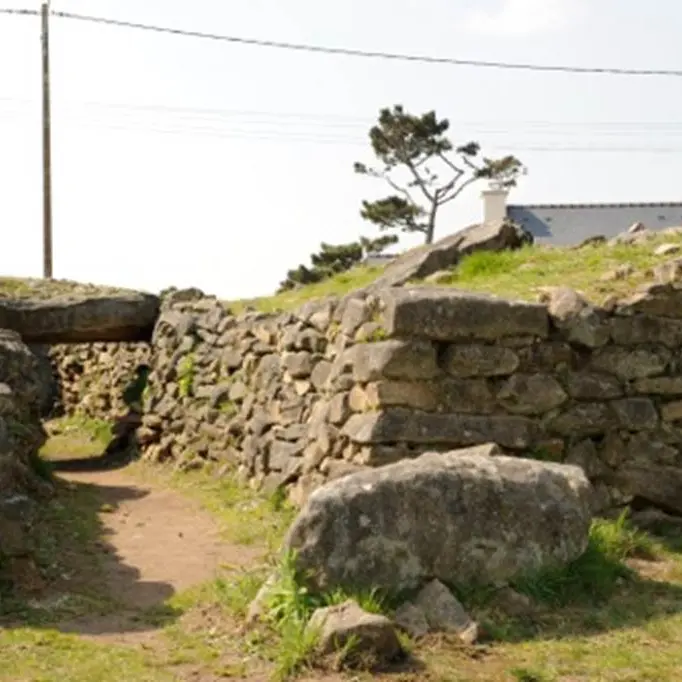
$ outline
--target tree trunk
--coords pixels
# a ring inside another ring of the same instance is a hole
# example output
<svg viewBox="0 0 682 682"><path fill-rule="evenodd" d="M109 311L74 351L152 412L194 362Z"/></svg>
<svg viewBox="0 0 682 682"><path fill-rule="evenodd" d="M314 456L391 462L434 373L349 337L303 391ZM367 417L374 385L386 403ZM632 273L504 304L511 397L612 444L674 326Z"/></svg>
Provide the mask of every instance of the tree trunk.
<svg viewBox="0 0 682 682"><path fill-rule="evenodd" d="M436 214L438 207L438 203L434 202L429 212L428 222L426 227L425 236L425 244L429 245L433 243L435 230L435 224Z"/></svg>

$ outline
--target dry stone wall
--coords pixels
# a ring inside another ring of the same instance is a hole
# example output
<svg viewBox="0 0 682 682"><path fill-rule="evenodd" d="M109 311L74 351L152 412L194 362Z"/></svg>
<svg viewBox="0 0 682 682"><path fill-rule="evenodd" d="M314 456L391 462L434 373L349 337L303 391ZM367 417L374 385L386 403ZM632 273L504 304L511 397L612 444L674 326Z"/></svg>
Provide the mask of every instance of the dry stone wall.
<svg viewBox="0 0 682 682"><path fill-rule="evenodd" d="M172 304L164 308L156 326L152 343L151 371L144 409L143 424L137 433L145 457L157 461L174 459L183 467L192 467L208 458L234 467L242 479L271 489L296 480L300 474L298 465L308 440L308 425L315 404L326 395L325 384L332 365L333 346L330 333L333 328L334 301L314 303L294 313L274 316L248 312L236 318L219 302L213 299Z"/></svg>
<svg viewBox="0 0 682 682"><path fill-rule="evenodd" d="M79 414L88 417L114 421L126 415L135 401L135 395L131 395L131 387L136 379L138 368L148 366L151 350L148 343L96 343L92 344L69 344L31 348L47 365L51 372L51 377L46 377L46 381L52 381L51 399L48 412L51 416Z"/></svg>
<svg viewBox="0 0 682 682"><path fill-rule="evenodd" d="M594 309L570 289L546 290L544 304L520 303L448 290L428 289L393 290L381 296L381 327L386 339L349 347L337 358L329 380L330 398L320 405L310 434L322 428L318 457L337 457L352 466L381 465L429 450L446 450L494 441L511 454L526 455L581 465L595 485L595 506L600 509L632 502L658 506L682 514L682 290L673 285L656 285L606 309ZM309 490L319 484L318 472L309 472L301 487ZM329 433L334 433L334 446L327 448ZM324 475L325 458L319 472Z"/></svg>
<svg viewBox="0 0 682 682"><path fill-rule="evenodd" d="M682 287L671 283L652 286L627 299L596 309L569 289L548 289L539 303L515 302L446 289L418 287L352 295L342 300L313 301L294 312L275 315L250 312L235 316L217 299L172 297L164 302L148 355L138 346L105 351L112 373L120 361L131 369L143 360L151 367L138 437L143 456L154 461L173 461L180 467L196 467L209 460L223 464L225 473L270 491L283 486L298 505L320 484L364 468L380 466L424 453L495 442L507 453L579 464L594 484L597 509L630 503L648 504L682 515ZM88 398L87 377L97 374L98 360L70 361L76 375L87 366L71 404L113 405L124 380L111 380L99 401ZM65 372L67 353L61 354L61 372Z"/></svg>

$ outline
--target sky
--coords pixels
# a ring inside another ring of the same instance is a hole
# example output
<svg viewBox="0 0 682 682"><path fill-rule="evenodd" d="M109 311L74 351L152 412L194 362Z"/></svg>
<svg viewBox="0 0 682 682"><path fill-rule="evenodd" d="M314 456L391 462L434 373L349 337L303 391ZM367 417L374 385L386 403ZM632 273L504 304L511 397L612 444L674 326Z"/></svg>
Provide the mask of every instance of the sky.
<svg viewBox="0 0 682 682"><path fill-rule="evenodd" d="M431 110L450 120L453 142L478 141L488 157L514 153L529 170L510 197L511 203L682 201L682 78L647 78L527 72L392 61L289 51L92 24L56 17L51 20L53 125L54 277L156 291L168 286L193 287L230 299L271 294L289 269L306 262L321 242L342 243L378 233L359 216L360 202L389 193L379 181L353 174L353 161L373 161L367 134L381 108L399 103L415 114ZM583 66L682 69L679 41L682 2L655 0L656 11L636 0L303 0L52 0L54 10L248 38L464 59ZM0 15L0 276L40 277L42 272L42 218L39 19ZM438 217L437 238L481 220L480 186L473 186ZM38 9L38 0L0 0L0 7ZM404 249L418 242L414 236L400 240Z"/></svg>

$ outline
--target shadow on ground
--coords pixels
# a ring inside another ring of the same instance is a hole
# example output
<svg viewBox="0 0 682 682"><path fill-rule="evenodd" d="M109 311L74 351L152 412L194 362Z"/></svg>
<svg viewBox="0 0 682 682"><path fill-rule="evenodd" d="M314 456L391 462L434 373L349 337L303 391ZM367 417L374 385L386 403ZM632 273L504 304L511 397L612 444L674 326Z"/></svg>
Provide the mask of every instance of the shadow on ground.
<svg viewBox="0 0 682 682"><path fill-rule="evenodd" d="M607 598L604 594L604 575L586 573L582 578L581 597L561 604L536 599L532 608L522 615L510 616L499 609L481 608L477 614L487 624L486 631L492 641L512 643L549 640L600 635L621 630L643 627L666 618L682 615L682 534L673 531L669 534L653 536L660 547L664 547L664 554L657 557L635 558L625 561L631 574L613 578L612 589Z"/></svg>
<svg viewBox="0 0 682 682"><path fill-rule="evenodd" d="M125 451L107 451L96 456L51 461L50 466L53 472L58 473L78 473L104 471L113 471L123 469L129 465L133 460L129 453Z"/></svg>
<svg viewBox="0 0 682 682"><path fill-rule="evenodd" d="M54 471L67 473L68 478L56 475L55 496L39 509L33 532L34 546L32 561L35 575L42 575L42 580L25 581L26 575L14 575L14 587L0 602L0 627L39 627L79 635L132 634L153 630L168 624L180 616L180 612L164 604L176 592L170 583L144 580L136 567L127 563L110 542L112 531L108 528L107 517L115 514L123 504L144 499L150 492L136 486L109 484L77 475L81 473L109 471L121 468L124 464L114 455L54 462Z"/></svg>

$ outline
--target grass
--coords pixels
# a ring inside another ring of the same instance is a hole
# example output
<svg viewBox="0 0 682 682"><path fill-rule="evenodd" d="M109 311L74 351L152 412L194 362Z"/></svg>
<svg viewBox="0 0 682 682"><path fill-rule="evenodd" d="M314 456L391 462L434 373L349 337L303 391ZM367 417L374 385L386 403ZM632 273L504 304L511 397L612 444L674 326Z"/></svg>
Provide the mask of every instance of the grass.
<svg viewBox="0 0 682 682"><path fill-rule="evenodd" d="M227 476L218 476L218 469L207 467L202 470L179 473L171 470L148 466L143 463L136 463L130 467L130 471L142 481L153 481L157 484L164 485L200 502L203 507L213 515L220 525L224 539L230 543L247 547L263 547L270 553L275 550L294 517L294 510L278 495L260 495Z"/></svg>
<svg viewBox="0 0 682 682"><path fill-rule="evenodd" d="M42 505L32 530L35 547L32 559L48 582L62 585L70 579L77 565L96 582L100 570L95 549L96 538L100 535L97 517L100 503L90 487L76 488L59 481L55 498ZM19 616L31 622L49 623L69 615L77 603L97 603L98 607L105 607L104 601L85 584L78 595L68 595L45 608L41 605L33 606L33 601L19 598L13 593L0 594L0 619L12 619Z"/></svg>
<svg viewBox="0 0 682 682"><path fill-rule="evenodd" d="M113 438L111 422L93 419L83 416L73 416L53 421L47 427L49 437L41 451L41 455L44 461L57 461L64 458L73 459L82 459L97 456L102 454Z"/></svg>
<svg viewBox="0 0 682 682"><path fill-rule="evenodd" d="M615 245L601 244L586 246L580 249L556 248L533 246L514 251L474 253L466 258L437 282L438 286L447 286L523 300L535 300L540 286L567 286L575 289L598 305L611 296L627 296L636 286L652 280L649 269L676 256L669 255L657 255L653 252L660 244L669 243L682 246L682 235L673 233L660 233L640 243ZM227 303L237 313L249 305L263 312L295 309L307 301L328 296L341 296L371 283L382 273L382 268L357 268L327 281L274 296ZM632 266L633 272L625 278L602 281L601 277L625 265Z"/></svg>
<svg viewBox="0 0 682 682"><path fill-rule="evenodd" d="M601 304L610 296L626 296L638 286L652 279L650 269L674 257L670 255L658 255L654 253L657 246L666 243L682 246L682 234L656 235L640 244L600 245L586 246L580 249L545 248L533 246L514 251L474 253L463 260L461 264L437 283L442 286L450 286L522 300L536 299L539 287L550 286L567 286L576 290L595 303ZM632 266L632 274L621 278L601 280L601 278L624 265Z"/></svg>
<svg viewBox="0 0 682 682"><path fill-rule="evenodd" d="M383 267L357 267L347 272L339 274L328 280L268 297L227 301L226 304L236 315L248 308L253 308L262 312L269 312L293 310L311 300L343 295L355 289L361 288L370 284L377 279L383 270Z"/></svg>
<svg viewBox="0 0 682 682"><path fill-rule="evenodd" d="M61 279L51 280L11 277L0 277L0 299L6 298L23 299L47 299L59 296L87 296L91 297L106 296L124 293L131 293L131 290L114 287L87 284Z"/></svg>
<svg viewBox="0 0 682 682"><path fill-rule="evenodd" d="M179 474L135 464L129 472L142 481L148 478L197 500L217 518L226 540L255 551L253 565L246 570L225 566L215 580L172 597L165 605L138 614L140 620L156 629L150 639L137 645L114 641L97 641L61 631L61 624L76 617L115 613L118 605L99 588L102 532L98 494L92 486L60 484L56 498L44 508L40 528L38 560L58 593L69 597L58 600L13 600L0 622L0 681L81 682L132 679L150 682L197 679L238 679L252 682L300 675L311 681L332 679L328 670L314 667L315 633L306 632L305 625L312 610L320 605L341 603L352 595L369 611L390 613L393 601L377 593L312 595L300 587L291 556L273 560L275 550L294 513L277 497L262 497L210 471ZM465 604L492 641L483 646L465 649L448 635L431 636L407 646L417 654L421 667L392 674L357 673L353 679L440 682L674 682L682 672L682 535L655 537L633 530L624 518L594 521L587 553L567 568L522 577L514 584L517 590L534 598L531 612L514 616L507 613L490 592L459 590ZM66 454L70 437L80 457L87 442L93 455L99 454L105 433L100 424L68 419L54 430L60 446L48 443L44 452ZM266 603L265 619L261 626L246 630L240 627L250 603L273 568L279 577Z"/></svg>
<svg viewBox="0 0 682 682"><path fill-rule="evenodd" d="M602 303L607 297L625 295L638 285L651 280L650 268L674 257L670 255L655 255L654 249L665 242L682 246L682 235L662 232L638 243L617 245L601 244L586 246L580 249L552 248L533 246L512 252L507 251L498 253L480 252L468 256L455 268L438 281L438 286L448 286L524 300L536 299L539 286L569 286L579 291L595 303ZM224 302L236 315L251 307L262 312L272 312L294 310L308 301L333 296L341 296L373 283L381 274L384 268L361 266L322 282L271 296ZM58 295L73 294L96 296L119 293L125 290L59 280L47 283L43 280L34 279L0 278L0 298L50 298ZM601 277L623 265L631 266L633 272L625 277L603 281Z"/></svg>

